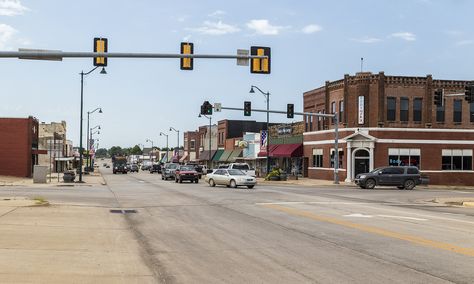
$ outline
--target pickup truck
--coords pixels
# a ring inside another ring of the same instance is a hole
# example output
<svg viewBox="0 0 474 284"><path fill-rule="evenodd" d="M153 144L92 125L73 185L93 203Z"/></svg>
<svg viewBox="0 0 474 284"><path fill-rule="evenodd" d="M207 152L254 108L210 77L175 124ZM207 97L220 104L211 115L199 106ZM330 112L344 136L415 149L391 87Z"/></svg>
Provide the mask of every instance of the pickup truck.
<svg viewBox="0 0 474 284"><path fill-rule="evenodd" d="M220 164L219 169L237 169L242 171L247 175L255 177L256 175L255 170L250 168L250 166L246 163L231 163L229 164L221 165Z"/></svg>
<svg viewBox="0 0 474 284"><path fill-rule="evenodd" d="M115 173L120 172L123 174L127 174L128 170L127 165L127 161L126 157L122 156L115 156L117 157L113 157L113 174L117 174Z"/></svg>

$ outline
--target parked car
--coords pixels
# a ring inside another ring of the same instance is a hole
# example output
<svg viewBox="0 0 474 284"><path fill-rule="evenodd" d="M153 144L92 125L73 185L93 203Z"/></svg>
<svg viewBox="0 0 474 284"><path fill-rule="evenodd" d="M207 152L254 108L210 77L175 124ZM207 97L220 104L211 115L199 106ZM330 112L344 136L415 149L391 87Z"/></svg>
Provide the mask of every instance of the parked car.
<svg viewBox="0 0 474 284"><path fill-rule="evenodd" d="M188 163L185 165L188 165L193 166L196 171L198 174L199 179L201 179L203 174L205 173L204 170L203 165L201 165L194 163Z"/></svg>
<svg viewBox="0 0 474 284"><path fill-rule="evenodd" d="M161 167L161 165L159 164L155 164L151 166L149 170L150 173L152 174L156 172L156 173L160 173L162 172Z"/></svg>
<svg viewBox="0 0 474 284"><path fill-rule="evenodd" d="M405 189L410 190L414 189L416 185L421 184L421 176L419 171L417 167L411 166L391 166L389 167L383 167L375 169L371 172L367 173L358 174L354 180L357 185L362 188L366 189L372 189L376 186L395 186L400 189Z"/></svg>
<svg viewBox="0 0 474 284"><path fill-rule="evenodd" d="M129 171L132 172L137 172L137 173L139 172L139 168L137 164L131 164L129 168Z"/></svg>
<svg viewBox="0 0 474 284"><path fill-rule="evenodd" d="M229 187L235 188L238 186L246 186L250 189L254 187L257 182L255 177L247 175L243 171L234 169L218 169L213 172L206 175L205 180L211 187L218 185L225 185Z"/></svg>
<svg viewBox="0 0 474 284"><path fill-rule="evenodd" d="M149 170L150 166L148 165L143 164L141 167L141 169L142 171L147 170Z"/></svg>
<svg viewBox="0 0 474 284"><path fill-rule="evenodd" d="M243 171L246 175L252 176L255 177L256 175L255 170L250 168L250 166L246 163L229 163L231 164L227 164L221 165L220 164L219 169L234 169Z"/></svg>
<svg viewBox="0 0 474 284"><path fill-rule="evenodd" d="M199 177L198 173L195 169L195 165L181 165L176 168L175 173L175 182L177 183L181 183L185 180L191 181L191 183L193 182L198 183L199 179Z"/></svg>
<svg viewBox="0 0 474 284"><path fill-rule="evenodd" d="M166 163L162 169L162 180L174 179L175 177L175 171L178 166L178 164L174 163Z"/></svg>

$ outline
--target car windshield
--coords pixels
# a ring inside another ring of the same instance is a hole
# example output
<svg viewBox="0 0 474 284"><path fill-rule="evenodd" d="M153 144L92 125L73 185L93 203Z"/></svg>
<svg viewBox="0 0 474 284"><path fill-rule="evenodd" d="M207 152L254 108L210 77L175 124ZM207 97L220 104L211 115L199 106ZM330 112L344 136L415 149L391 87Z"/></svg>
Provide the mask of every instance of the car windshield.
<svg viewBox="0 0 474 284"><path fill-rule="evenodd" d="M184 171L192 171L194 170L194 166L190 166L190 165L188 166L181 166L179 169L179 170Z"/></svg>
<svg viewBox="0 0 474 284"><path fill-rule="evenodd" d="M237 176L240 175L246 175L245 173L240 170L233 169L229 169L231 170L228 170L228 173L231 175Z"/></svg>
<svg viewBox="0 0 474 284"><path fill-rule="evenodd" d="M176 169L177 167L177 165L175 164L169 164L167 168L170 169Z"/></svg>

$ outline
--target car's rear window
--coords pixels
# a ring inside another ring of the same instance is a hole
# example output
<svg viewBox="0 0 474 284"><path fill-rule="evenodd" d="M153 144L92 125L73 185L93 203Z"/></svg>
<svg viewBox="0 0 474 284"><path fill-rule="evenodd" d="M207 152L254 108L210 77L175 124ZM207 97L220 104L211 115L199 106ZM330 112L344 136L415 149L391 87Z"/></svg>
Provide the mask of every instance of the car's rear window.
<svg viewBox="0 0 474 284"><path fill-rule="evenodd" d="M247 164L243 164L239 165L240 164L234 164L232 168L234 169L243 170L249 170L249 166Z"/></svg>

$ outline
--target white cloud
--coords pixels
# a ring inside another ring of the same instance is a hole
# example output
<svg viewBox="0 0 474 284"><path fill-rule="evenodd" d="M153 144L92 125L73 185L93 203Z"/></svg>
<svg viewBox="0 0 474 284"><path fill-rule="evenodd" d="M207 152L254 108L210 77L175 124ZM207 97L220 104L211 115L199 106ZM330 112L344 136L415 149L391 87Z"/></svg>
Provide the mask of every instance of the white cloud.
<svg viewBox="0 0 474 284"><path fill-rule="evenodd" d="M202 34L211 35L222 35L234 33L238 32L241 30L236 26L226 24L221 21L213 22L209 21L205 21L201 27L195 28L188 28L185 30L194 31Z"/></svg>
<svg viewBox="0 0 474 284"><path fill-rule="evenodd" d="M461 46L470 45L474 44L474 40L461 40L455 43L457 47L458 46Z"/></svg>
<svg viewBox="0 0 474 284"><path fill-rule="evenodd" d="M208 15L209 17L220 18L228 13L224 12L226 11L219 10L217 10Z"/></svg>
<svg viewBox="0 0 474 284"><path fill-rule="evenodd" d="M399 38L408 41L415 41L416 39L416 35L410 32L399 32L395 33L393 33L392 32L391 37Z"/></svg>
<svg viewBox="0 0 474 284"><path fill-rule="evenodd" d="M256 34L265 35L277 35L281 32L280 31L289 27L277 26L271 25L268 20L264 19L260 19L256 20L252 20L250 21L246 24L248 28L254 30Z"/></svg>
<svg viewBox="0 0 474 284"><path fill-rule="evenodd" d="M29 9L21 4L20 0L0 0L0 16L11 16L22 15L25 11L29 10Z"/></svg>
<svg viewBox="0 0 474 284"><path fill-rule="evenodd" d="M312 24L303 27L302 32L306 34L310 34L318 32L322 30L322 27L318 25Z"/></svg>
<svg viewBox="0 0 474 284"><path fill-rule="evenodd" d="M17 30L10 26L5 24L0 24L0 49L7 49L7 44L10 43L15 33L16 35L17 31Z"/></svg>
<svg viewBox="0 0 474 284"><path fill-rule="evenodd" d="M366 37L359 38L355 38L351 39L351 40L361 43L369 43L367 44L379 42L382 40L380 38L372 37L364 36Z"/></svg>

